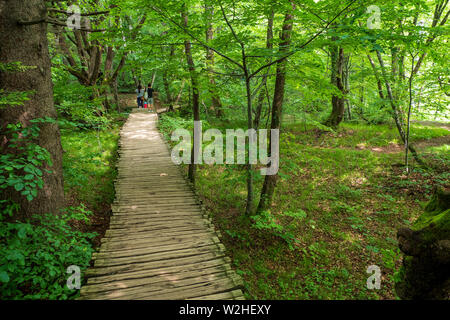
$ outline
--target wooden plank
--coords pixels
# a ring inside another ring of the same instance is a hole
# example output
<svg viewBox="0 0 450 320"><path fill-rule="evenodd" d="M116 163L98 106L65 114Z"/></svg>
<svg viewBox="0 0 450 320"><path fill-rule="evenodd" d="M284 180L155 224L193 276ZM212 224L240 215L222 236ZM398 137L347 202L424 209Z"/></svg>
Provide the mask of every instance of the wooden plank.
<svg viewBox="0 0 450 320"><path fill-rule="evenodd" d="M162 282L158 284L143 284L142 286L130 288L123 288L119 290L114 290L96 293L87 296L91 299L109 299L113 300L132 299L155 299L160 300L183 299L187 299L193 297L202 293L207 294L212 294L227 291L233 291L240 288L240 284L237 283L236 277L231 274L229 275L216 274L201 276L191 279L182 280L176 283L170 281Z"/></svg>
<svg viewBox="0 0 450 320"><path fill-rule="evenodd" d="M85 277L93 277L105 275L109 275L121 273L129 272L152 269L161 269L176 266L183 266L194 263L199 263L215 259L224 258L225 254L221 252L205 252L194 257L190 256L176 259L164 260L151 261L143 263L137 264L132 263L114 266L96 267L88 269L85 273Z"/></svg>
<svg viewBox="0 0 450 320"><path fill-rule="evenodd" d="M245 299L243 294L241 290L233 290L235 291L230 291L211 295L205 296L196 297L187 299L188 300L243 300Z"/></svg>
<svg viewBox="0 0 450 320"><path fill-rule="evenodd" d="M130 219L137 220L142 219L163 218L170 219L178 216L182 217L186 216L193 217L208 217L200 210L191 210L169 211L164 210L162 211L149 211L147 209L136 212L128 211L129 210L117 211L113 211L113 214L111 218L124 219Z"/></svg>
<svg viewBox="0 0 450 320"><path fill-rule="evenodd" d="M134 263L151 262L149 261L166 260L175 259L195 256L206 252L215 251L219 252L221 251L225 252L223 245L215 244L202 247L176 250L169 252L153 253L149 253L137 256L129 257L109 258L105 258L95 259L94 266L97 267L113 266Z"/></svg>
<svg viewBox="0 0 450 320"><path fill-rule="evenodd" d="M156 238L147 238L130 241L110 242L104 242L100 249L99 253L105 252L126 250L130 250L142 248L148 248L150 251L153 247L178 245L185 246L195 246L197 242L202 241L216 241L218 238L210 234L201 234L199 235L195 234L193 235L172 236L164 238L160 237Z"/></svg>
<svg viewBox="0 0 450 320"><path fill-rule="evenodd" d="M176 273L169 273L164 270L153 270L140 273L138 278L121 279L107 282L89 284L83 287L85 295L86 294L114 291L118 289L122 291L125 288L136 288L144 286L150 286L154 289L159 288L184 286L188 284L192 284L204 281L205 278L209 279L213 279L220 276L227 276L233 273L228 265L224 264L218 264L220 265L206 267L201 269L193 268L178 269Z"/></svg>
<svg viewBox="0 0 450 320"><path fill-rule="evenodd" d="M169 230L161 230L147 233L139 234L135 234L121 235L123 236L116 235L112 238L108 237L108 235L101 239L101 242L114 242L131 241L140 239L155 238L160 238L173 236L186 235L186 236L200 234L204 234L213 236L214 229L210 228L205 228L201 230L181 230L183 229L175 230L170 230L170 232L166 232Z"/></svg>
<svg viewBox="0 0 450 320"><path fill-rule="evenodd" d="M191 221L194 219L205 219L203 215L195 212L196 213L188 213L184 214L176 213L172 214L172 215L164 213L160 214L152 214L132 216L122 215L123 216L115 215L111 216L110 221L110 225L116 225L120 224L125 225L135 225L149 223L154 223L163 222L167 223L169 221Z"/></svg>
<svg viewBox="0 0 450 320"><path fill-rule="evenodd" d="M110 237L114 236L115 237L126 236L131 233L135 234L140 237L150 233L157 232L164 233L181 232L195 230L200 230L198 231L205 230L203 229L209 226L205 223L195 223L188 225L168 225L148 226L141 228L133 228L132 230L128 229L110 229L106 231L105 236Z"/></svg>
<svg viewBox="0 0 450 320"><path fill-rule="evenodd" d="M93 254L94 259L108 259L126 257L132 257L141 255L168 252L193 248L199 248L213 245L221 243L216 236L208 239L203 239L195 241L184 242L180 244L169 245L165 245L161 243L158 245L149 245L144 247L138 248L129 248L126 250L102 251Z"/></svg>
<svg viewBox="0 0 450 320"><path fill-rule="evenodd" d="M200 270L212 267L223 266L227 269L232 261L227 257L223 257L204 261L200 261L188 262L182 265L168 266L161 268L155 268L145 269L133 271L125 271L113 274L103 275L95 277L91 277L87 280L89 285L93 285L99 283L105 283L117 281L121 281L131 279L138 279L142 277L150 277L155 275L166 274L176 274L185 270Z"/></svg>

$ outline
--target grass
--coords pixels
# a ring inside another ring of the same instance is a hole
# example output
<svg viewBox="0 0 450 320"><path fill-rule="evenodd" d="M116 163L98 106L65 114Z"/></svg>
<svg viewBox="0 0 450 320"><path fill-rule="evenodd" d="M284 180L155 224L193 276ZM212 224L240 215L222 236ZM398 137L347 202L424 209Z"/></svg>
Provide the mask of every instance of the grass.
<svg viewBox="0 0 450 320"><path fill-rule="evenodd" d="M244 218L246 193L245 172L241 166L199 165L197 172L197 189L214 220L216 226L224 236L223 241L237 271L245 279L246 298L259 299L395 299L394 284L396 271L399 266L401 256L397 245L396 232L399 227L410 224L422 211L421 203L428 200L433 184L448 185L449 168L448 147L435 147L425 150L423 155L432 166L426 170L415 166L409 177L405 175L403 167L399 166L403 160L403 152L374 152L369 149L360 149L357 145L365 144L372 147L383 147L392 142L397 143L395 129L388 126L372 126L345 124L337 132L328 133L294 124L285 127L281 136L279 178L275 195L270 210L270 218L265 220L265 228L261 228L261 220ZM381 290L368 290L365 284L369 275L366 271L370 265L378 265L382 272ZM447 135L448 131L437 128L425 128L413 126L415 141ZM186 121L166 116L161 120L161 128L167 136L178 125L186 125ZM210 126L222 129L237 126L234 124L216 122ZM257 173L255 177L255 190L259 191L262 185L263 178Z"/></svg>
<svg viewBox="0 0 450 320"><path fill-rule="evenodd" d="M117 174L115 166L117 159L117 149L119 137L119 132L124 119L119 115L110 127L98 131L94 129L88 130L79 130L76 128L67 128L61 129L61 139L64 152L63 157L63 162L64 184L67 206L77 206L82 203L93 213L88 224L80 227L83 231L89 232L96 231L98 235L93 242L94 246L98 246L103 235L109 224L110 210L110 205L113 201L115 196L114 185L114 180Z"/></svg>

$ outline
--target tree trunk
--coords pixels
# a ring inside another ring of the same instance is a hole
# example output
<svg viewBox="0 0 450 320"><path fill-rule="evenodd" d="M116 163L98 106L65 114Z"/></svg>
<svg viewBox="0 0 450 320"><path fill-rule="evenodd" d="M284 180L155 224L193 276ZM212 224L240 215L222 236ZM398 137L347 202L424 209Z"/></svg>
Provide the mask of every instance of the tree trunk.
<svg viewBox="0 0 450 320"><path fill-rule="evenodd" d="M218 94L215 80L214 75L214 51L208 48L206 51L206 62L208 71L209 85L209 90L211 97L211 101L217 117L222 117L223 115L222 105ZM206 25L206 43L209 44L213 38L214 34L214 30L212 24L212 19L214 12L214 8L211 4L207 3L205 7Z"/></svg>
<svg viewBox="0 0 450 320"><path fill-rule="evenodd" d="M171 111L173 110L173 99L171 95L170 88L170 86L168 78L168 74L167 70L164 70L162 76L163 83L165 91L166 101L166 102L169 106L168 110Z"/></svg>
<svg viewBox="0 0 450 320"><path fill-rule="evenodd" d="M261 87L257 102L254 123L254 129L258 129L260 122L261 114L264 101L266 96L265 87L267 83L268 77L269 71L270 73L270 68L268 68L262 79ZM273 49L273 28L274 14L274 10L272 9L270 15L269 13L268 21L266 41L266 49ZM270 63L272 59L267 59L266 63Z"/></svg>
<svg viewBox="0 0 450 320"><path fill-rule="evenodd" d="M21 122L25 126L29 125L32 119L48 117L56 119L57 116L53 100L53 87L51 77L51 64L49 56L47 38L47 25L43 23L31 25L20 25L17 21L23 21L25 17L31 20L38 20L44 17L45 11L45 3L41 0L9 0L0 2L0 63L7 63L19 61L25 66L35 66L37 68L23 72L0 72L0 87L7 91L34 91L29 100L25 102L23 106L10 106L0 110L0 124L2 133L0 139L0 153L5 154L11 152L7 147L8 137L3 134L7 125ZM62 151L59 127L55 124L46 123L40 125L40 134L36 142L50 153L53 164L49 169L52 173L42 170L43 174L44 188L40 189L36 198L30 202L14 190L5 190L1 192L0 199L10 199L22 206L18 218L29 217L33 214L56 213L64 204L64 196L62 166Z"/></svg>
<svg viewBox="0 0 450 320"><path fill-rule="evenodd" d="M173 104L174 100L170 90L170 84L169 73L167 68L166 67L163 71L162 78L165 91L166 101L165 101L169 106L168 111L173 111ZM175 47L172 45L170 48L170 56L169 61L171 62L173 57L175 53ZM162 49L163 51L164 53L164 49ZM170 65L170 64L171 63L167 64Z"/></svg>
<svg viewBox="0 0 450 320"><path fill-rule="evenodd" d="M351 57L349 53L344 59L343 78L344 93L345 93L344 100L344 115L346 110L348 111L348 120L351 120L351 114L350 105L348 97L348 95L350 91L350 61ZM345 107L346 105L348 107L346 108Z"/></svg>
<svg viewBox="0 0 450 320"><path fill-rule="evenodd" d="M375 64L372 59L369 53L367 56L372 67L377 83L379 97L384 101L385 97L383 91L382 83L377 70ZM384 107L384 102L383 104L383 109Z"/></svg>
<svg viewBox="0 0 450 320"><path fill-rule="evenodd" d="M402 142L406 144L406 135L404 131L403 126L402 117L393 97L392 91L389 80L388 80L383 60L380 52L377 49L377 57L379 61L382 74L388 94L388 98L390 102L393 112L392 114L400 136L402 140ZM411 152L418 163L422 165L424 164L422 160L419 157L414 147L409 143L408 148Z"/></svg>
<svg viewBox="0 0 450 320"><path fill-rule="evenodd" d="M189 40L185 40L184 44L185 48L185 52L188 68L190 73L191 81L192 95L193 113L194 121L200 121L199 97L198 82L197 75L191 51L191 43ZM195 173L196 167L194 154L199 152L200 145L196 145L198 144L193 142L191 152L191 162L189 166L188 178L195 186ZM189 27L188 26L188 18L187 14L183 9L182 16L185 28ZM194 141L196 141L195 133L194 135Z"/></svg>
<svg viewBox="0 0 450 320"><path fill-rule="evenodd" d="M284 91L286 76L286 68L287 60L283 59L277 63L275 88L272 107L272 114L271 129L280 129L281 127L282 109L284 97ZM270 208L278 177L278 173L273 175L266 175L265 178L257 211L259 213ZM279 51L283 54L288 51L291 43L291 36L293 25L292 21L294 16L290 13L286 13L280 38L280 47ZM271 150L271 138L270 141L270 145L269 150Z"/></svg>
<svg viewBox="0 0 450 320"><path fill-rule="evenodd" d="M118 83L117 79L113 79L115 80L111 83L111 89L113 93L114 98L114 102L116 106L119 113L121 112L121 108L119 99L118 90Z"/></svg>
<svg viewBox="0 0 450 320"><path fill-rule="evenodd" d="M336 45L332 45L330 49L330 53L332 66L331 75L331 83L340 91L340 95L332 95L332 110L331 114L324 124L330 127L337 127L342 121L344 117L345 109L345 89L344 85L345 79L345 73L343 72L346 59L344 55L344 49Z"/></svg>

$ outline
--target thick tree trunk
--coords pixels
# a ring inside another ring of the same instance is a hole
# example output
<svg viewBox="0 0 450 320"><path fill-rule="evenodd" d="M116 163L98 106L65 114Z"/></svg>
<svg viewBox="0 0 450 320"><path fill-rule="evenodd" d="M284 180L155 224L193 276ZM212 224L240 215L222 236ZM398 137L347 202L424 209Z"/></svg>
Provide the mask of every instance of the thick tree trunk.
<svg viewBox="0 0 450 320"><path fill-rule="evenodd" d="M25 126L29 125L31 119L48 117L56 119L57 116L53 100L53 87L51 77L51 66L48 49L47 36L47 25L43 23L31 25L21 25L17 23L25 19L38 20L45 16L45 3L41 0L9 0L0 2L0 63L7 63L19 61L25 66L35 66L37 68L23 72L0 73L0 88L9 91L35 91L30 96L31 100L25 102L23 106L10 106L0 110L1 127L0 148L0 153L4 154L10 152L7 147L8 137L4 135L5 127L9 124L14 124L20 122ZM43 174L44 187L38 193L37 197L31 203L14 190L6 190L1 192L0 199L10 199L21 205L19 218L29 217L33 214L56 213L64 204L64 196L62 166L62 152L60 132L57 124L44 123L40 125L40 136L35 142L50 152L53 166L48 168L52 173L42 170Z"/></svg>
<svg viewBox="0 0 450 320"><path fill-rule="evenodd" d="M271 129L280 129L281 127L282 109L284 97L284 91L286 76L286 68L287 60L283 58L277 65L275 88L272 107L272 114ZM261 193L260 201L258 207L257 212L262 212L270 207L278 178L278 174L273 175L266 175ZM294 16L290 13L286 13L281 35L280 51L282 54L289 51L289 49L291 42L291 35L293 26L292 21ZM271 141L269 150L271 150Z"/></svg>
<svg viewBox="0 0 450 320"><path fill-rule="evenodd" d="M342 121L344 117L345 109L345 87L344 85L345 79L343 78L347 75L343 72L346 58L344 54L344 49L336 45L332 45L330 50L331 52L332 67L331 74L331 83L342 93L339 95L332 95L332 110L331 114L327 120L326 119L325 125L332 127L337 127Z"/></svg>
<svg viewBox="0 0 450 320"><path fill-rule="evenodd" d="M194 121L200 121L199 97L198 82L197 74L195 70L195 67L191 51L191 43L189 40L185 40L184 44L185 48L185 52L188 68L190 73L191 81L192 94L193 114ZM196 165L194 162L194 154L199 151L200 146L193 142L191 152L191 163L189 166L188 177L191 182L195 185L195 173ZM183 21L186 28L188 27L188 18L187 13L183 10L182 16ZM196 141L196 138L194 134L194 141Z"/></svg>

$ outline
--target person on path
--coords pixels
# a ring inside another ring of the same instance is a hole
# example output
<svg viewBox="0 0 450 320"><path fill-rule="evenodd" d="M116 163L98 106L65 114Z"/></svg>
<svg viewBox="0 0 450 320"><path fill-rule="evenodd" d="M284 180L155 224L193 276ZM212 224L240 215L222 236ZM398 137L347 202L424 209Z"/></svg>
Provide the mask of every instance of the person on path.
<svg viewBox="0 0 450 320"><path fill-rule="evenodd" d="M145 91L140 84L136 90L137 98L138 109L139 108L143 108L144 96Z"/></svg>
<svg viewBox="0 0 450 320"><path fill-rule="evenodd" d="M153 106L154 102L153 95L154 90L151 83L148 83L147 91L146 94L147 98L147 102L149 106L149 108L153 110Z"/></svg>

